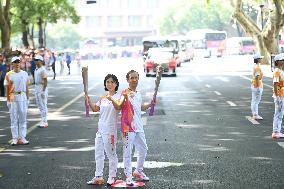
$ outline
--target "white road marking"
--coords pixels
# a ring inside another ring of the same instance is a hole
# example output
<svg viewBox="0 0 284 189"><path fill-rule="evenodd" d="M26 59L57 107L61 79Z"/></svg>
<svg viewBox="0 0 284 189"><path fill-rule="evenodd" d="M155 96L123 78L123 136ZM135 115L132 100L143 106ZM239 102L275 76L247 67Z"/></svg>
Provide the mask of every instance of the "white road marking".
<svg viewBox="0 0 284 189"><path fill-rule="evenodd" d="M254 119L253 120L251 116L245 116L248 121L249 121L253 124L261 124L258 122Z"/></svg>
<svg viewBox="0 0 284 189"><path fill-rule="evenodd" d="M198 76L194 75L194 77L197 81L202 82L202 81Z"/></svg>
<svg viewBox="0 0 284 189"><path fill-rule="evenodd" d="M236 104L231 101L226 101L229 105L234 107L237 106Z"/></svg>
<svg viewBox="0 0 284 189"><path fill-rule="evenodd" d="M284 148L284 142L277 142L279 145L280 146L283 148Z"/></svg>
<svg viewBox="0 0 284 189"><path fill-rule="evenodd" d="M220 92L216 91L214 91L215 94L220 96L222 94Z"/></svg>
<svg viewBox="0 0 284 189"><path fill-rule="evenodd" d="M212 87L208 84L204 85L208 88L210 88Z"/></svg>
<svg viewBox="0 0 284 189"><path fill-rule="evenodd" d="M224 82L229 82L229 79L227 77L219 76L214 78L217 79L218 79Z"/></svg>
<svg viewBox="0 0 284 189"><path fill-rule="evenodd" d="M240 75L240 77L245 79L251 81L251 78L248 77L243 75ZM270 85L263 83L263 85L272 89L273 87Z"/></svg>

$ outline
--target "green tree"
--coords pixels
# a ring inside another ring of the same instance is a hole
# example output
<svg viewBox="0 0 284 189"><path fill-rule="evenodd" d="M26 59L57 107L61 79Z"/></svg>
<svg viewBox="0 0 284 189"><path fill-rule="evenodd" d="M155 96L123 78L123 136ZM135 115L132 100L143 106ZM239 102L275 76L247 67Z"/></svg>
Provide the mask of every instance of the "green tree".
<svg viewBox="0 0 284 189"><path fill-rule="evenodd" d="M65 20L70 19L74 23L78 23L80 19L76 13L75 9L73 5L75 1L67 0L24 0L6 0L6 6L2 6L0 12L0 21L2 47L10 48L10 43L11 27L7 27L12 25L13 33L22 32L22 38L24 46L29 46L28 37L34 45L33 38L33 29L36 28L38 32L39 47L44 47L46 42L45 37L45 28L48 23L55 23L61 19ZM11 7L9 6L11 2Z"/></svg>
<svg viewBox="0 0 284 189"><path fill-rule="evenodd" d="M59 23L55 25L51 25L47 27L49 32L47 34L47 46L51 49L56 49L60 50L68 48L75 49L79 48L79 43L81 40L81 38L79 34L76 30L76 26L71 24L66 23L63 25Z"/></svg>
<svg viewBox="0 0 284 189"><path fill-rule="evenodd" d="M193 29L197 29L208 28L219 30L224 30L225 26L230 22L231 16L232 8L227 1L215 0L210 2L212 6L208 6L208 4L204 1L195 0L195 1L180 0L175 7L170 8L162 19L160 23L160 30L162 34L185 33Z"/></svg>

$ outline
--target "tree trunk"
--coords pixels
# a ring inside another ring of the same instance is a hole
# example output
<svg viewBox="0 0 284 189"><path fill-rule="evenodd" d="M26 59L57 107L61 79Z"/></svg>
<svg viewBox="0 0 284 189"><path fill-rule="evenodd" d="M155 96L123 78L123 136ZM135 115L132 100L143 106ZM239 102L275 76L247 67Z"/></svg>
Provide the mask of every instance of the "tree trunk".
<svg viewBox="0 0 284 189"><path fill-rule="evenodd" d="M28 29L28 24L26 20L22 20L22 41L25 48L28 48L29 47L28 36L28 31L27 27Z"/></svg>
<svg viewBox="0 0 284 189"><path fill-rule="evenodd" d="M283 4L282 0L275 0L273 1L275 5L276 9L275 13L270 13L270 14L265 26L261 29L255 24L253 20L250 19L248 15L245 15L242 9L242 0L236 0L234 16L246 32L247 33L251 35L257 42L258 50L264 57L263 63L268 65L271 59L269 55L278 53L278 37L280 29L283 27L284 21L284 14L282 10Z"/></svg>
<svg viewBox="0 0 284 189"><path fill-rule="evenodd" d="M7 49L7 50L10 49L10 41L11 29L11 25L9 16L10 6L10 0L6 0L6 5L4 6L0 5L0 21L1 39L1 44L2 48Z"/></svg>
<svg viewBox="0 0 284 189"><path fill-rule="evenodd" d="M34 37L34 26L32 23L31 29L28 29L29 33L29 40L32 47L35 48Z"/></svg>
<svg viewBox="0 0 284 189"><path fill-rule="evenodd" d="M47 24L45 21L43 29L43 44L45 48L46 46L46 28Z"/></svg>
<svg viewBox="0 0 284 189"><path fill-rule="evenodd" d="M44 47L43 40L43 22L41 17L39 17L38 20L39 34L38 36L39 48L43 48Z"/></svg>

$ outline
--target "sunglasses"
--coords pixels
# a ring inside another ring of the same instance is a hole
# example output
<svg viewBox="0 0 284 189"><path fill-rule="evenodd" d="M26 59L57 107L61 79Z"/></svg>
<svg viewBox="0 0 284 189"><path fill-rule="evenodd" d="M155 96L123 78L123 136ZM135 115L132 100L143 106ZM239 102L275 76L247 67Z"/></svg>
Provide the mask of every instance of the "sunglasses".
<svg viewBox="0 0 284 189"><path fill-rule="evenodd" d="M20 60L17 60L12 63L20 63Z"/></svg>

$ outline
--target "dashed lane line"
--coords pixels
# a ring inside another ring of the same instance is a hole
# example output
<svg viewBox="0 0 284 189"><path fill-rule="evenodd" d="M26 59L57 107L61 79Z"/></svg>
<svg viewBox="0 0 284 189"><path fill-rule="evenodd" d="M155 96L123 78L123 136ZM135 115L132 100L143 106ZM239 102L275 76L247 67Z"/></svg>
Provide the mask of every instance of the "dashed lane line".
<svg viewBox="0 0 284 189"><path fill-rule="evenodd" d="M55 116L60 112L61 112L69 106L75 102L84 95L84 92L81 93L77 96L71 100L70 101L59 108L54 112L49 115L49 117L51 117ZM37 126L41 123L39 122L37 123L32 126L27 130L27 134L31 133L33 130L37 128ZM93 89L100 84L98 83L95 84L95 85L90 88L89 87L89 91ZM4 151L5 150L7 149L5 148L0 148L0 153ZM8 143L10 144L12 141L13 140L9 140Z"/></svg>
<svg viewBox="0 0 284 189"><path fill-rule="evenodd" d="M221 96L221 93L217 91L214 91L215 94L219 96Z"/></svg>
<svg viewBox="0 0 284 189"><path fill-rule="evenodd" d="M206 83L205 87L210 88L211 88L211 85L207 84Z"/></svg>
<svg viewBox="0 0 284 189"><path fill-rule="evenodd" d="M231 101L226 101L229 105L233 107L238 106L236 104Z"/></svg>
<svg viewBox="0 0 284 189"><path fill-rule="evenodd" d="M277 144L283 148L284 148L284 142L277 142Z"/></svg>
<svg viewBox="0 0 284 189"><path fill-rule="evenodd" d="M251 122L253 124L261 124L259 122L254 119L250 116L245 116L247 120Z"/></svg>

